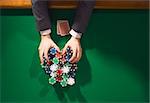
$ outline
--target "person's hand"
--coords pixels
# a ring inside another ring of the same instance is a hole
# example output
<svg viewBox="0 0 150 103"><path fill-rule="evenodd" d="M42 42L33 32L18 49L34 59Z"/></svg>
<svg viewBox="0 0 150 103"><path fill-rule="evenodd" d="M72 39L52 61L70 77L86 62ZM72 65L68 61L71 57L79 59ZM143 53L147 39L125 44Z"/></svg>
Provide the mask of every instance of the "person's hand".
<svg viewBox="0 0 150 103"><path fill-rule="evenodd" d="M44 57L45 57L47 61L49 61L48 56L48 50L52 47L54 47L59 53L60 51L60 50L58 46L54 43L50 36L51 35L47 35L45 36L41 36L41 41L38 49L39 51L39 55L41 64L43 64L43 55L44 53Z"/></svg>
<svg viewBox="0 0 150 103"><path fill-rule="evenodd" d="M82 55L82 50L80 42L80 39L74 38L73 35L67 43L66 43L64 48L63 49L62 53L63 55L66 51L67 47L70 47L72 49L73 53L73 54L69 61L72 63L78 62L80 59Z"/></svg>

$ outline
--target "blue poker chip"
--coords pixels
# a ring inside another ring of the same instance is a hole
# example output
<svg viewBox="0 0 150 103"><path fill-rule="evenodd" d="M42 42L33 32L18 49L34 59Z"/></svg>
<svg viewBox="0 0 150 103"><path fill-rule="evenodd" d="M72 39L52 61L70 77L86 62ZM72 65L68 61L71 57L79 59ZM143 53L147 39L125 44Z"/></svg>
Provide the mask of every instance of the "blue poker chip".
<svg viewBox="0 0 150 103"><path fill-rule="evenodd" d="M68 63L70 59L70 58L71 57L67 56L65 58Z"/></svg>
<svg viewBox="0 0 150 103"><path fill-rule="evenodd" d="M57 51L55 48L51 48L50 50L50 54L55 55Z"/></svg>
<svg viewBox="0 0 150 103"><path fill-rule="evenodd" d="M66 55L65 57L66 61L69 61L72 56L73 55Z"/></svg>
<svg viewBox="0 0 150 103"><path fill-rule="evenodd" d="M71 51L71 48L69 47L67 47L66 51L67 53Z"/></svg>

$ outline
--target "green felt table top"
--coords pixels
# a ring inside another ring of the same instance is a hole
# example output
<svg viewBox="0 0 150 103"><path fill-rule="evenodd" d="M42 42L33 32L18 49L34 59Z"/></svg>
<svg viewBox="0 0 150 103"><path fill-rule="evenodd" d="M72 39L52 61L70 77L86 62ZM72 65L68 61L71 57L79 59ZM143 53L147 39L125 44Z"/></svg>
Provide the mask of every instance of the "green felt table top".
<svg viewBox="0 0 150 103"><path fill-rule="evenodd" d="M59 85L52 86L48 84L48 77L44 73L40 66L39 62L38 51L37 49L40 41L39 35L36 31L35 21L32 15L31 10L2 10L1 21L1 58L1 101L4 102L16 102L14 103L30 102L34 103L39 102L60 103L58 102L71 103L77 103L81 102L90 103L119 103L123 102L127 103L138 102L143 103L148 102L148 81L149 83L148 74L148 41L148 34L149 36L148 27L148 10L94 10L86 32L83 36L81 41L83 50L83 54L82 58L78 64L78 69L76 77L77 84L72 87L64 88L59 87ZM72 21L74 10L53 10L52 23L52 31L53 29L52 37L61 49L70 37L60 37L56 35L56 19L68 19L72 25Z"/></svg>

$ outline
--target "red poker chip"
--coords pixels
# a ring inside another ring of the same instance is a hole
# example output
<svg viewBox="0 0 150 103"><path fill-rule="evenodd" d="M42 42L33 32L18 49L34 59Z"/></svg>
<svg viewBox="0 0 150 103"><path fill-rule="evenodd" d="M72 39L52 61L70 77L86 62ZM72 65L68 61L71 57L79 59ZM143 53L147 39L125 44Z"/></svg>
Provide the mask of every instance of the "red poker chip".
<svg viewBox="0 0 150 103"><path fill-rule="evenodd" d="M53 63L50 59L47 63L48 66L52 65Z"/></svg>
<svg viewBox="0 0 150 103"><path fill-rule="evenodd" d="M62 75L63 72L62 69L59 69L56 71L57 75L60 75L58 76Z"/></svg>
<svg viewBox="0 0 150 103"><path fill-rule="evenodd" d="M61 82L62 81L62 77L61 76L57 76L59 77L56 77L56 81Z"/></svg>

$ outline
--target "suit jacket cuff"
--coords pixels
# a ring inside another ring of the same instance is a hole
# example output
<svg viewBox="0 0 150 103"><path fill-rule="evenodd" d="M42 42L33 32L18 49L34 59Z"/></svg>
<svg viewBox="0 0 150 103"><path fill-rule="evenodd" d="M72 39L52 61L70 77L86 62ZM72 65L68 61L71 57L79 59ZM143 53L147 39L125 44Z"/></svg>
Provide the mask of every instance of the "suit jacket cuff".
<svg viewBox="0 0 150 103"><path fill-rule="evenodd" d="M46 29L48 30L40 31L40 33L42 36L47 35L49 35L51 33L51 29Z"/></svg>
<svg viewBox="0 0 150 103"><path fill-rule="evenodd" d="M77 38L81 38L82 34L83 33L79 33L72 29L71 29L69 33L74 37Z"/></svg>

